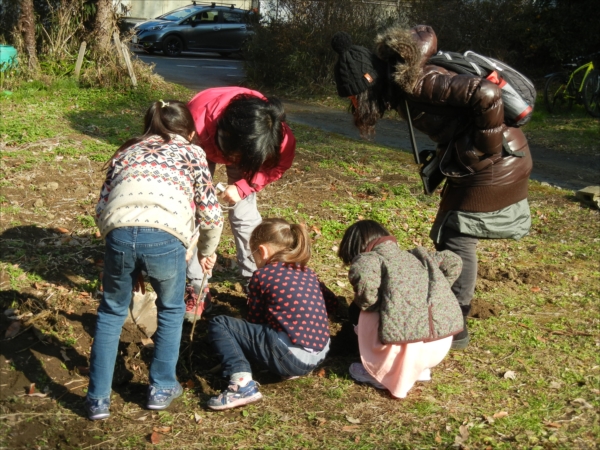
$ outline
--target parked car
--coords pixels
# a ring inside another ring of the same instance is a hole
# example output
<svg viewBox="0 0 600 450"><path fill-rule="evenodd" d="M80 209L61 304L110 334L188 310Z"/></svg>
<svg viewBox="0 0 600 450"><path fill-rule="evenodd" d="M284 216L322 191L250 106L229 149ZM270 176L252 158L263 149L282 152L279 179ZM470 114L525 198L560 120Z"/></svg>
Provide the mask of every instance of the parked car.
<svg viewBox="0 0 600 450"><path fill-rule="evenodd" d="M253 35L252 24L255 12L224 6L217 6L213 3L209 5L194 4L179 8L153 19L137 24L134 28L135 34L132 38L132 44L137 48L152 53L156 51L162 51L164 55L173 57L180 55L182 51L193 51L216 52L224 56L240 50L245 42Z"/></svg>

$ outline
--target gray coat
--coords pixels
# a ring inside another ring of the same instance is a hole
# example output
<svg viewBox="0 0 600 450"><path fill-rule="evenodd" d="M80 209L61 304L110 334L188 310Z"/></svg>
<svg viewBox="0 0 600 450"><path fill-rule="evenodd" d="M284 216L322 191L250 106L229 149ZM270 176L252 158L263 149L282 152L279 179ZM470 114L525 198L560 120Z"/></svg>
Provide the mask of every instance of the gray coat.
<svg viewBox="0 0 600 450"><path fill-rule="evenodd" d="M380 323L379 336L382 344L399 344L422 341L433 341L459 333L463 328L463 316L457 300L451 289L452 284L460 274L462 267L462 261L459 256L450 251L430 252L422 246L409 251L404 251L399 248L393 237L380 239L381 243L376 243L373 249L357 256L352 262L349 273L349 279L355 290L354 302L363 310L380 311Z"/></svg>

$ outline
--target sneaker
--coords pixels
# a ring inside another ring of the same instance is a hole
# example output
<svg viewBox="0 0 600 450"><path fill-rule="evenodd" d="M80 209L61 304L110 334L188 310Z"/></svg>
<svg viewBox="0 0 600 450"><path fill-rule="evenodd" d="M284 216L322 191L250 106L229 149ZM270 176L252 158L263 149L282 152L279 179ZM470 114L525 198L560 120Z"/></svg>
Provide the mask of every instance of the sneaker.
<svg viewBox="0 0 600 450"><path fill-rule="evenodd" d="M85 407L89 420L99 420L108 418L110 415L109 409L110 405L110 398L100 399L93 399L86 397L85 403Z"/></svg>
<svg viewBox="0 0 600 450"><path fill-rule="evenodd" d="M417 381L422 382L426 382L431 381L431 370L428 368L427 368L423 370L417 379Z"/></svg>
<svg viewBox="0 0 600 450"><path fill-rule="evenodd" d="M203 299L201 299L197 309L196 308L198 297L192 285L188 285L186 288L185 293L186 311L184 317L184 319L190 322L194 322L194 318L199 321L203 313L209 312L212 308L211 294L207 285L204 289Z"/></svg>
<svg viewBox="0 0 600 450"><path fill-rule="evenodd" d="M387 389L385 386L380 383L369 373L367 371L361 363L352 363L349 368L349 372L352 378L356 381L369 384L378 389L384 390Z"/></svg>
<svg viewBox="0 0 600 450"><path fill-rule="evenodd" d="M253 380L243 387L232 384L218 396L210 399L207 404L208 407L213 410L224 410L248 404L260 400L262 396L258 389L259 384Z"/></svg>
<svg viewBox="0 0 600 450"><path fill-rule="evenodd" d="M150 386L148 392L147 408L153 410L163 410L169 407L172 401L182 395L183 389L179 383L174 388L170 389L158 389L154 386Z"/></svg>

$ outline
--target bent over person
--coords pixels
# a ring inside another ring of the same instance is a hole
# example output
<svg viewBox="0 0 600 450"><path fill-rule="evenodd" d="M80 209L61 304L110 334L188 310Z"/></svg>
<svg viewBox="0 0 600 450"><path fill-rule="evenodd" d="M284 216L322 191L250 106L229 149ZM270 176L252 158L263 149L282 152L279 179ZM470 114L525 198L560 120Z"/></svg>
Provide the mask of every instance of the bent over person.
<svg viewBox="0 0 600 450"><path fill-rule="evenodd" d="M374 53L363 47L352 44L350 36L341 32L333 37L332 46L340 57L334 68L338 95L350 98L354 122L364 137L373 134L376 122L388 110L395 110L406 120L405 100L414 126L437 144L436 151L446 178L438 211L430 235L438 251L451 250L463 259L463 271L452 287L462 310L464 321L464 331L454 336L452 349L465 349L469 341L466 318L470 311L477 277L477 261L476 248L479 239L521 238L529 232L531 221L528 200L528 181L533 165L526 137L519 128L507 126L504 122L504 107L499 86L481 77L456 73L427 62L437 51L437 37L431 26L419 25L409 29L393 26L376 36Z"/></svg>

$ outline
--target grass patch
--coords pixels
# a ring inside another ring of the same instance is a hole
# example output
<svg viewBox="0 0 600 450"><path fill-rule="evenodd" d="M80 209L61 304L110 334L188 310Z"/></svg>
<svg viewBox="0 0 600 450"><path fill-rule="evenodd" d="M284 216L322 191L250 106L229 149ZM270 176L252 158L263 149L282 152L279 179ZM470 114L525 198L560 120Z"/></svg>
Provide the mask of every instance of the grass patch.
<svg viewBox="0 0 600 450"><path fill-rule="evenodd" d="M166 429L157 448L316 448L347 449L396 448L592 449L600 437L599 416L600 359L598 355L600 304L600 213L577 202L572 192L531 182L529 199L533 216L532 232L520 241L481 241L478 250L480 265L475 300L493 310L489 317L468 319L473 342L465 352L452 352L432 373L432 382L417 384L403 400L350 380L347 365L358 360L342 341L315 374L285 382L256 370L264 398L260 403L221 413L207 412L203 403L223 387L215 367L216 360L206 340L206 320L199 320L191 358L188 353L189 329L185 327L178 376L186 385L184 396L164 412L152 413L142 408L147 380L147 351L125 341L119 354L125 358L131 350L126 372L137 378L114 387L112 418L95 425L83 418L82 400L88 379L78 369L88 364L103 251L102 241L95 237L93 211L104 175L101 165L126 138L139 132L143 112L155 98L191 98L189 91L131 93L78 88L68 83L47 86L31 82L0 101L3 181L0 200L2 244L0 256L1 306L33 314L39 335L28 331L9 342L1 369L2 382L20 386L17 375L62 396L60 402L20 396L21 386L0 397L0 412L16 419L2 422L1 446L12 448L40 446L50 448L143 448L154 428ZM277 216L306 224L314 244L310 266L329 287L349 301L353 294L344 268L335 254L344 230L358 219L369 218L380 221L397 237L400 247L431 246L428 234L439 199L424 195L411 155L292 124L298 143L296 162L282 179L258 194L259 208L264 218ZM229 264L235 257L233 238L227 229L218 250L221 270L213 275L211 286L217 312L244 316L245 302L235 270ZM550 136L559 131L587 146L588 132L535 125L545 119L538 104L537 115L525 131ZM343 307L332 328L336 337L345 323ZM8 327L9 319L1 318L2 334ZM28 427L32 423L43 423L43 429ZM218 168L216 178L222 181L224 172Z"/></svg>

